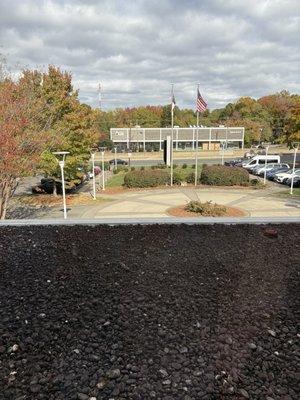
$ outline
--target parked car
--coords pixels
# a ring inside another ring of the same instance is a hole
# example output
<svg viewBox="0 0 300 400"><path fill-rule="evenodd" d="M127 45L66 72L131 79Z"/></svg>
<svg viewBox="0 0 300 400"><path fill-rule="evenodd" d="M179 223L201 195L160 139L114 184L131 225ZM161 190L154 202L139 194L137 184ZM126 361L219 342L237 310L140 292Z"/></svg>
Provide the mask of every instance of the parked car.
<svg viewBox="0 0 300 400"><path fill-rule="evenodd" d="M291 169L285 172L281 173L276 173L274 179L276 182L283 183L288 180L288 179L292 177L293 170ZM300 176L300 169L295 169L294 176Z"/></svg>
<svg viewBox="0 0 300 400"><path fill-rule="evenodd" d="M270 181L274 180L276 174L279 173L283 173L288 171L289 169L290 171L290 167L274 167L274 168L268 171L266 175L267 179L272 180Z"/></svg>
<svg viewBox="0 0 300 400"><path fill-rule="evenodd" d="M61 181L57 180L53 181L55 180L52 178L42 178L40 184L32 187L32 193L37 194L52 194L54 191L54 183L55 181L56 190L58 194L62 194L62 185ZM79 186L82 182L83 181L67 181L66 179L65 184L65 189L66 193L73 193Z"/></svg>
<svg viewBox="0 0 300 400"><path fill-rule="evenodd" d="M128 162L124 160L120 159L111 159L113 160L109 160L109 164L112 165L114 165L115 164L115 160L117 165L128 165Z"/></svg>
<svg viewBox="0 0 300 400"><path fill-rule="evenodd" d="M281 164L269 164L262 166L261 165L254 168L252 172L253 173L256 175L263 176L266 169L266 172L270 171L276 167L276 166L280 167L284 167L289 169L291 167L287 164L279 163Z"/></svg>
<svg viewBox="0 0 300 400"><path fill-rule="evenodd" d="M300 187L300 176L295 176L294 179L293 183L293 187ZM288 178L285 183L289 186L291 186L292 180L291 178Z"/></svg>
<svg viewBox="0 0 300 400"><path fill-rule="evenodd" d="M300 187L300 175L296 176L294 176L293 188L294 187ZM285 183L286 185L291 186L292 182L292 178L287 178L289 179L286 179Z"/></svg>
<svg viewBox="0 0 300 400"><path fill-rule="evenodd" d="M229 161L225 161L224 165L225 164L227 166L242 166L242 163L248 160L247 158L236 158L238 159L234 159Z"/></svg>
<svg viewBox="0 0 300 400"><path fill-rule="evenodd" d="M243 162L242 165L244 168L250 171L255 167L255 166L260 165L264 166L266 161L267 161L267 164L279 164L280 162L280 156L278 155L257 155L248 161Z"/></svg>

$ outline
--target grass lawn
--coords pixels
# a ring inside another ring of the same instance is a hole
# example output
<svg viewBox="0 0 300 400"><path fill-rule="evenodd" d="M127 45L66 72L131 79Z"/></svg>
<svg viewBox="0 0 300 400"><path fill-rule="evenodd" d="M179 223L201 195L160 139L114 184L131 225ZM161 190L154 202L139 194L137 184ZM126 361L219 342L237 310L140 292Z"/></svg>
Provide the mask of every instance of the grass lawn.
<svg viewBox="0 0 300 400"><path fill-rule="evenodd" d="M106 187L109 188L122 187L122 186L124 182L124 178L125 174L124 172L120 172L117 174L112 176L106 183Z"/></svg>
<svg viewBox="0 0 300 400"><path fill-rule="evenodd" d="M300 196L300 188L293 188L293 195L291 196ZM285 191L286 194L290 195L290 189L286 190L288 191Z"/></svg>
<svg viewBox="0 0 300 400"><path fill-rule="evenodd" d="M277 196L278 194L286 197L299 197L300 195L300 188L293 188L293 195L290 195L290 189L291 188L287 189L281 192L276 193Z"/></svg>
<svg viewBox="0 0 300 400"><path fill-rule="evenodd" d="M127 172L121 171L119 173L114 175L107 181L106 186L108 188L113 188L122 187L124 182L124 177L126 173ZM176 168L174 168L174 172L175 172L179 173L182 179L183 182L190 173L195 171L195 169L191 167L193 166L188 164L186 168L182 168L182 166L176 166ZM198 174L200 175L201 173L202 165L199 165L198 170ZM149 170L152 168L150 167L145 167L145 169ZM137 170L141 168L136 167L136 171Z"/></svg>

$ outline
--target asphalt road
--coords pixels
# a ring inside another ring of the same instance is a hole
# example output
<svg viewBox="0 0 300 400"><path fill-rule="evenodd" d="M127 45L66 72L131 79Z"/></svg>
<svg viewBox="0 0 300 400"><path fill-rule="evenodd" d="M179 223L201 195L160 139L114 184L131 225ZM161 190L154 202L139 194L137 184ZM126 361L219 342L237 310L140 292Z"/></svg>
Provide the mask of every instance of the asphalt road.
<svg viewBox="0 0 300 400"><path fill-rule="evenodd" d="M163 163L164 163L163 158L159 160L155 159L151 160L152 159L142 160L131 160L131 166L148 166L157 165ZM221 163L221 156L217 158L201 158L201 155L199 155L198 162L202 164L204 163L207 164L216 164ZM288 163L292 166L293 160L294 155L290 153L286 153L281 155L281 162ZM183 164L185 163L189 165L195 164L195 159L187 158L185 159L174 159L174 163L177 164ZM238 157L230 156L225 156L224 159L226 160L230 160ZM297 159L297 163L300 163L300 155L298 155ZM128 161L128 159L124 158L124 160Z"/></svg>
<svg viewBox="0 0 300 400"><path fill-rule="evenodd" d="M149 166L156 165L164 163L163 159L159 160L155 159L152 160L150 159L146 160L131 160L131 166ZM202 158L198 158L199 163L213 164L220 163L221 163L221 158ZM193 159L174 159L174 164L183 164L185 163L189 165L195 164L195 160Z"/></svg>

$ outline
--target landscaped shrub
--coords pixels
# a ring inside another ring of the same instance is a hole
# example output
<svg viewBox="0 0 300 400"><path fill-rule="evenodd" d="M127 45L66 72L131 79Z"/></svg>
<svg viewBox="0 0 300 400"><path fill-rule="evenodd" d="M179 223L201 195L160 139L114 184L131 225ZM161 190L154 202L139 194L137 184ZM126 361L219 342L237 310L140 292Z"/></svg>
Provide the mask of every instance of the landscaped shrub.
<svg viewBox="0 0 300 400"><path fill-rule="evenodd" d="M167 167L167 165L160 163L158 165L157 163L157 168L160 169L166 169Z"/></svg>
<svg viewBox="0 0 300 400"><path fill-rule="evenodd" d="M124 186L131 188L139 188L152 187L169 184L170 180L170 174L166 171L157 169L155 170L144 170L140 169L142 170L131 171L127 173L124 177Z"/></svg>
<svg viewBox="0 0 300 400"><path fill-rule="evenodd" d="M238 167L230 167L219 165L213 165L209 166L204 164L201 175L201 183L209 185L220 185L229 186L238 185L247 186L249 183L249 173L245 169Z"/></svg>
<svg viewBox="0 0 300 400"><path fill-rule="evenodd" d="M251 179L250 182L250 186L254 187L255 189L259 189L265 187L265 186L259 179L255 178L253 179Z"/></svg>
<svg viewBox="0 0 300 400"><path fill-rule="evenodd" d="M187 211L194 212L201 215L206 216L222 216L226 214L226 207L224 206L219 205L210 201L205 202L201 203L200 201L190 201L185 208Z"/></svg>
<svg viewBox="0 0 300 400"><path fill-rule="evenodd" d="M182 174L181 170L174 170L173 173L173 184L178 185L179 185L186 180L184 174Z"/></svg>
<svg viewBox="0 0 300 400"><path fill-rule="evenodd" d="M122 172L126 172L130 169L128 167L122 166L117 166L117 168L114 168L113 171L114 174L119 174L117 173L124 171Z"/></svg>
<svg viewBox="0 0 300 400"><path fill-rule="evenodd" d="M136 170L135 169L135 167L133 166L129 169L132 171Z"/></svg>
<svg viewBox="0 0 300 400"><path fill-rule="evenodd" d="M195 182L195 172L191 172L187 175L186 180L187 181L185 182L190 183L194 184ZM198 174L197 181L197 183L200 183L201 176L199 172Z"/></svg>
<svg viewBox="0 0 300 400"><path fill-rule="evenodd" d="M145 168L143 165L141 168L142 171L146 169Z"/></svg>
<svg viewBox="0 0 300 400"><path fill-rule="evenodd" d="M183 169L186 169L187 168L187 164L185 162L182 166Z"/></svg>

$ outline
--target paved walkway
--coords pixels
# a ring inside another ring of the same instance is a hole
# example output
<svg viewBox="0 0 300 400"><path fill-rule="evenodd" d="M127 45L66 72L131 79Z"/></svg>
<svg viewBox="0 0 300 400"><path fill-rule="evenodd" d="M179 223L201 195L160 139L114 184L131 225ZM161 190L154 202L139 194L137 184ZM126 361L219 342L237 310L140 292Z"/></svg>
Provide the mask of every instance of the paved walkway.
<svg viewBox="0 0 300 400"><path fill-rule="evenodd" d="M210 200L217 203L236 207L243 210L251 217L300 217L300 200L295 198L290 198L276 193L284 191L284 187L273 186L268 189L258 190L227 188L205 188L177 187L173 189L153 189L134 192L130 191L118 194L105 194L102 196L114 200L95 205L72 207L69 211L68 218L82 218L86 219L109 218L164 218L166 217L173 218L167 214L169 208L185 204L192 200L208 201ZM53 209L50 215L45 216L45 218L62 218L62 212L58 209Z"/></svg>

